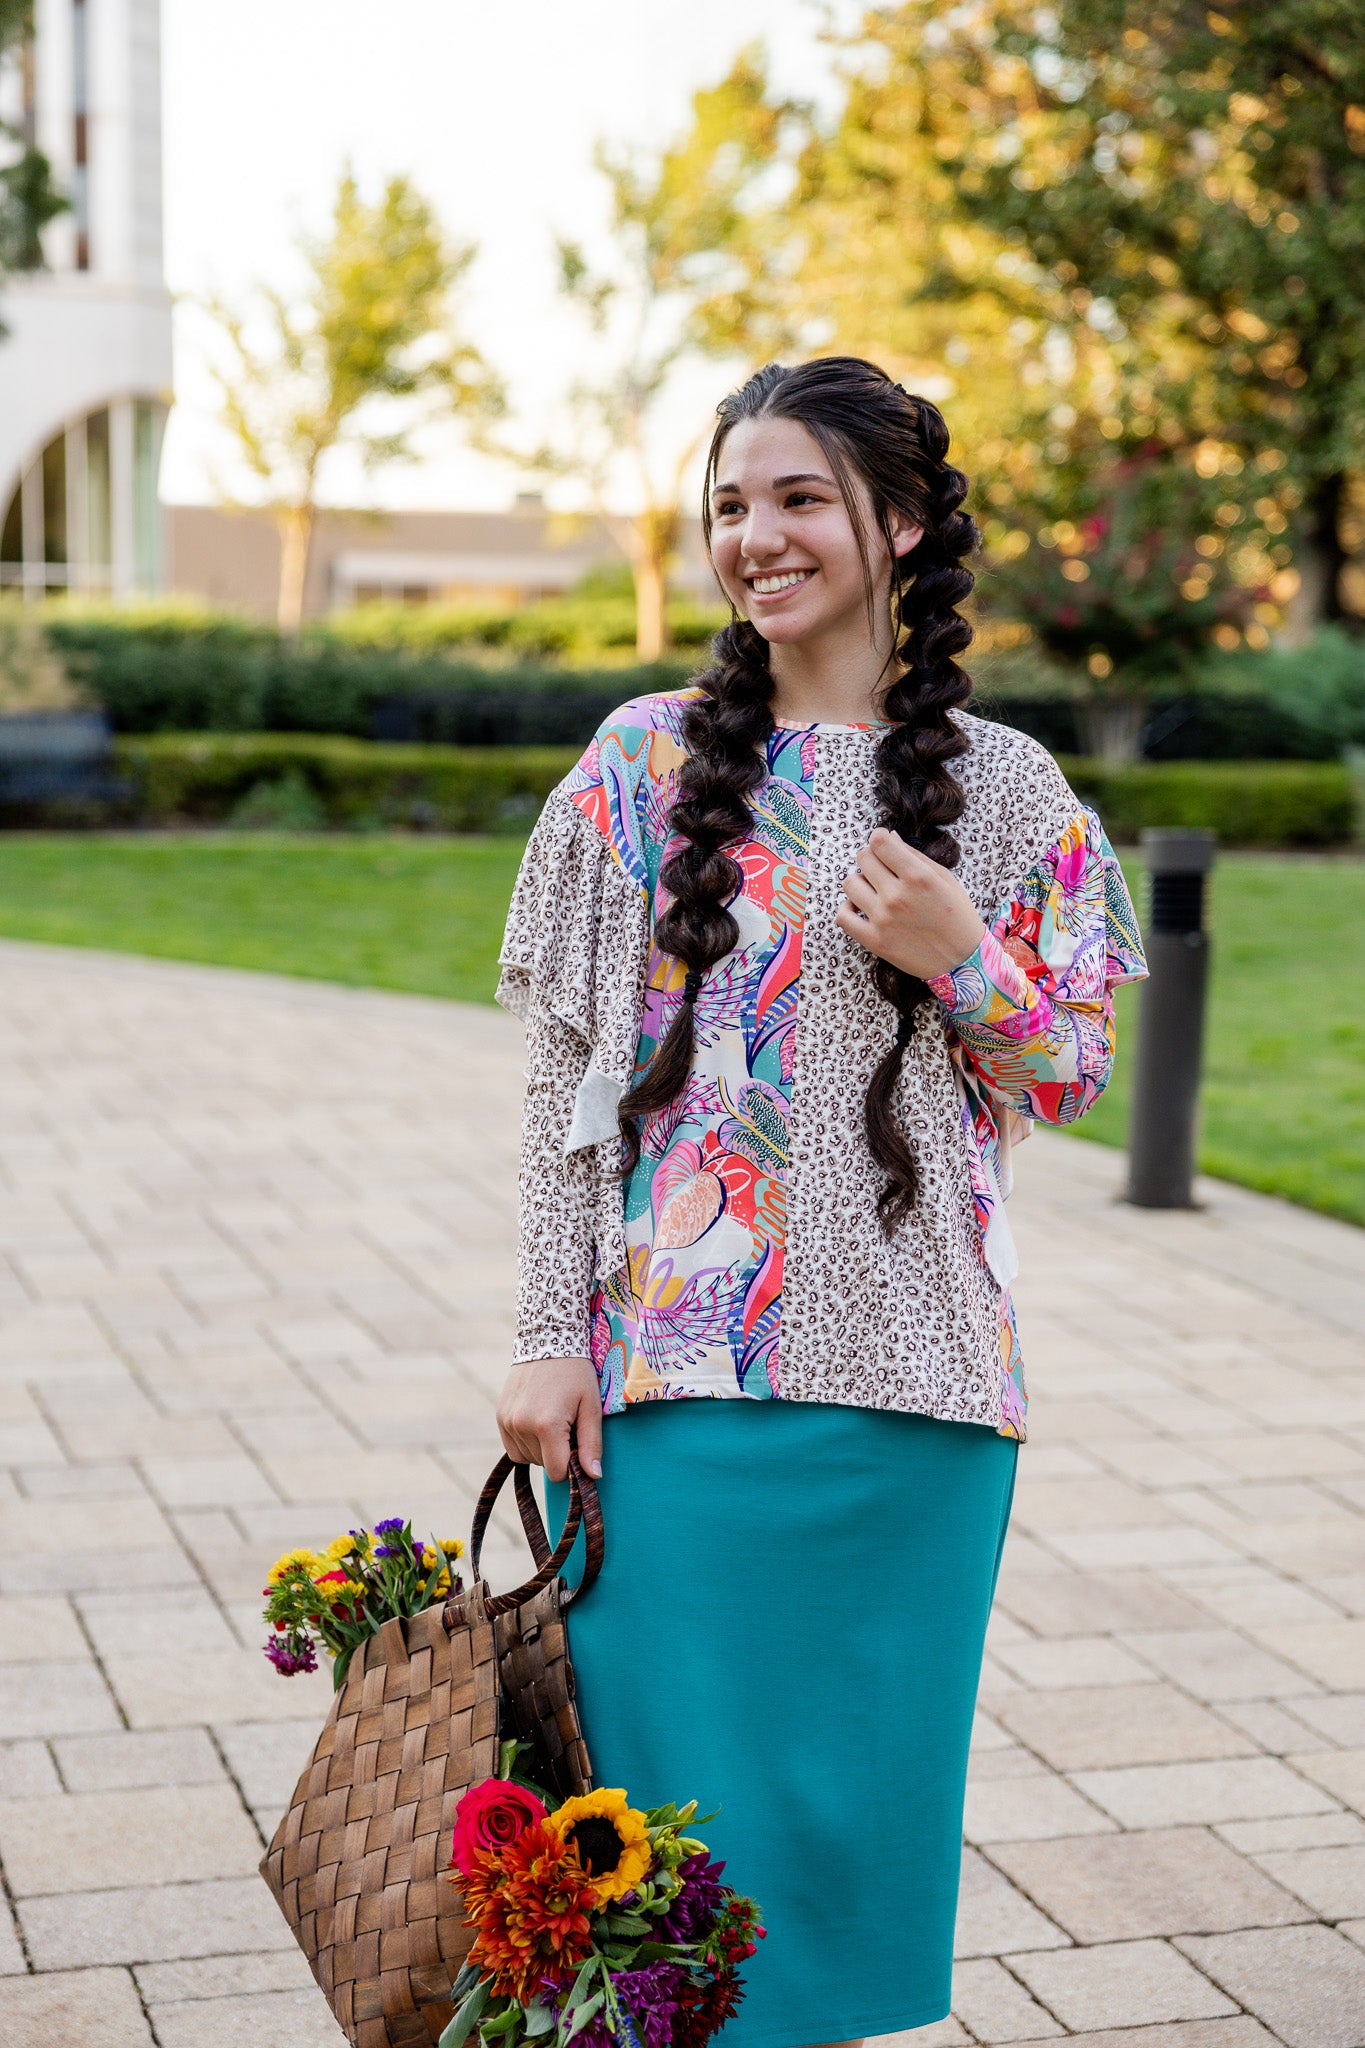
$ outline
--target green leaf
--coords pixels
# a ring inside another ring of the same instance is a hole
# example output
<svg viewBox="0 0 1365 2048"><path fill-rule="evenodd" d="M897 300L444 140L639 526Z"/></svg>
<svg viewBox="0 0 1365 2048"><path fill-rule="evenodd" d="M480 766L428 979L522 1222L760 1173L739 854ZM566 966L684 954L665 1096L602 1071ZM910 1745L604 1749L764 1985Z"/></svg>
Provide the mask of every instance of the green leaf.
<svg viewBox="0 0 1365 2048"><path fill-rule="evenodd" d="M591 1980L597 1973L599 1966L599 1958L595 1955L589 1957L582 1965L574 1981L565 2009L571 2011L577 2008L587 1996Z"/></svg>
<svg viewBox="0 0 1365 2048"><path fill-rule="evenodd" d="M487 1981L481 1979L463 2000L439 2040L437 2048L461 2048L487 2005L491 1989Z"/></svg>
<svg viewBox="0 0 1365 2048"><path fill-rule="evenodd" d="M525 2030L528 2037L537 2037L553 2031L557 2023L557 2015L554 2010L540 2003L532 2003L524 2008Z"/></svg>
<svg viewBox="0 0 1365 2048"><path fill-rule="evenodd" d="M579 2006L575 2011L567 2032L563 2034L563 2039L567 2042L571 2041L588 2025L601 2009L605 2001L605 1994L599 1990L594 1996Z"/></svg>
<svg viewBox="0 0 1365 2048"><path fill-rule="evenodd" d="M496 1775L502 1779L510 1779L511 1775L521 1744L514 1738L508 1738L501 1742L499 1749L499 1761Z"/></svg>
<svg viewBox="0 0 1365 2048"><path fill-rule="evenodd" d="M491 2019L481 2022L480 2032L483 2038L487 2040L511 2033L522 2020L522 2008L516 2000L509 2000L506 2006Z"/></svg>
<svg viewBox="0 0 1365 2048"><path fill-rule="evenodd" d="M606 1915L605 1920L606 1931L614 1937L635 1937L647 1935L651 1930L651 1924L648 1919L636 1914L623 1913Z"/></svg>

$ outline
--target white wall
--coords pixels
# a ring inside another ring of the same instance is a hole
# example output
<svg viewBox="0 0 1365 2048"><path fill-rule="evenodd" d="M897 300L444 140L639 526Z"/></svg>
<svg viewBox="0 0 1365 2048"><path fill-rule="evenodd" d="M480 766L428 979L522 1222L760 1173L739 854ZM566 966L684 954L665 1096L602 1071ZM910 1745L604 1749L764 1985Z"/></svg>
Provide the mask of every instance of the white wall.
<svg viewBox="0 0 1365 2048"><path fill-rule="evenodd" d="M0 293L0 318L11 332L0 344L0 517L24 468L63 427L96 407L138 396L169 403L172 372L170 302L162 279L159 0L87 0L89 40L90 268L76 271L74 231L69 216L52 222L44 238L50 269L8 279ZM59 184L68 181L73 165L71 0L36 0L37 142L51 158Z"/></svg>

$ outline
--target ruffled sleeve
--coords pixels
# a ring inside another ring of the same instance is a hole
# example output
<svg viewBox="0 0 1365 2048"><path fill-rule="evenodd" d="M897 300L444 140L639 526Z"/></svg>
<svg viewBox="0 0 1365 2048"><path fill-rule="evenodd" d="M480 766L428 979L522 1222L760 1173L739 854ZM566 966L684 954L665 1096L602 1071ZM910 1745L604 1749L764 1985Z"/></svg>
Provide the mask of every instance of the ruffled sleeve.
<svg viewBox="0 0 1365 2048"><path fill-rule="evenodd" d="M1135 912L1118 862L1095 813L1084 806L1023 877L991 922L977 950L955 969L930 981L967 1061L994 1095L1024 1118L1062 1125L1076 1120L1095 1102L1111 1075L1114 1047L1113 988L1147 973Z"/></svg>
<svg viewBox="0 0 1365 2048"><path fill-rule="evenodd" d="M529 841L514 888L501 955L497 1000L523 1020L528 1039L519 1188L519 1261L515 1360L588 1355L588 1310L593 1278L615 1272L625 1255L616 1104L633 1071L649 939L648 897L582 800L595 747L568 779L553 792Z"/></svg>

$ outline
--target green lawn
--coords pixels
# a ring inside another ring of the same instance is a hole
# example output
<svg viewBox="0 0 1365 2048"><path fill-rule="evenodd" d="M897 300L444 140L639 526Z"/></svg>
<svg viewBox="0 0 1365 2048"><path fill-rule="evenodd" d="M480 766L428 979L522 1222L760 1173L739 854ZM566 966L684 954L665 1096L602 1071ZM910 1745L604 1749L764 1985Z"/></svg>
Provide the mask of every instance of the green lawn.
<svg viewBox="0 0 1365 2048"><path fill-rule="evenodd" d="M450 998L490 1000L497 950L522 843L515 838L301 837L202 835L144 837L52 834L0 835L0 935L220 964Z"/></svg>
<svg viewBox="0 0 1365 2048"><path fill-rule="evenodd" d="M521 846L514 839L132 837L37 834L0 836L0 935L202 961L446 997L488 1000L496 948ZM1224 856L1214 883L1215 948L1202 1159L1205 1170L1365 1224L1365 864L1341 859L1262 856ZM1080 1131L1106 1143L1124 1141L1137 993L1120 995L1121 1059L1114 1083Z"/></svg>
<svg viewBox="0 0 1365 2048"><path fill-rule="evenodd" d="M1202 1114L1201 1166L1208 1172L1365 1224L1365 863L1341 859L1264 855L1224 855L1215 874L1211 921L1214 946ZM1079 1131L1116 1146L1125 1142L1129 1101L1129 1072L1140 994L1129 988L1118 995L1120 1050L1115 1079ZM1135 898L1140 903L1140 868L1125 861Z"/></svg>

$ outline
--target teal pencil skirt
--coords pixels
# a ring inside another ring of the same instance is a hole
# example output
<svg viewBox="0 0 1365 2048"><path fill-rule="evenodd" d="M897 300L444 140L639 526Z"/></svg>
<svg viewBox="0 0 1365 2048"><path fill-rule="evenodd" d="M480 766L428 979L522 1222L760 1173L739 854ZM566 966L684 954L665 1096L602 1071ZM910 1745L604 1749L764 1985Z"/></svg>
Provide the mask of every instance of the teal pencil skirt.
<svg viewBox="0 0 1365 2048"><path fill-rule="evenodd" d="M597 1585L569 1613L570 1642L595 1783L623 1787L637 1807L695 1798L714 1817L701 1832L735 1888L758 1899L768 1934L746 1968L747 1996L723 2036L727 2048L777 2048L913 2029L949 2013L966 1763L984 1636L1010 1509L1017 1445L984 1427L801 1402L690 1399L639 1406L607 1422L601 1486L607 1557ZM562 1529L567 1488L548 1487L551 1524Z"/></svg>

